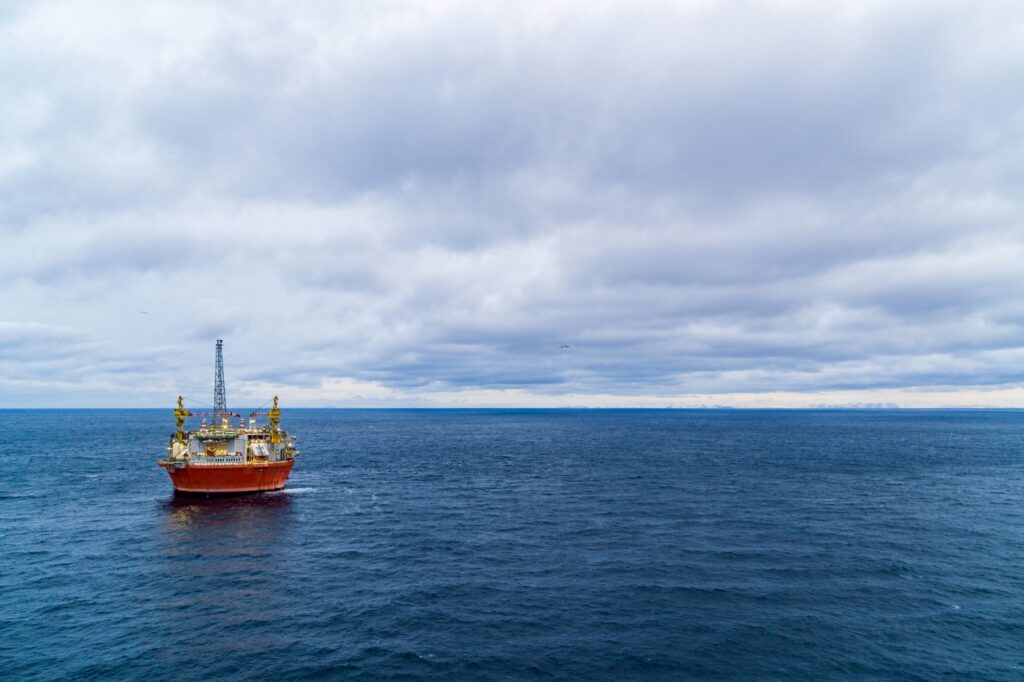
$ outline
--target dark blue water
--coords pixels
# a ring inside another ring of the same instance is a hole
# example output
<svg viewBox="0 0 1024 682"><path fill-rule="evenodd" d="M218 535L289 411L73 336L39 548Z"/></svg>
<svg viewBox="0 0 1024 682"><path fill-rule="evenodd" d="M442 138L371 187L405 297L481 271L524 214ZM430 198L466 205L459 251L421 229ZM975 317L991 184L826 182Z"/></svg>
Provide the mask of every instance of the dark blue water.
<svg viewBox="0 0 1024 682"><path fill-rule="evenodd" d="M284 419L302 451L286 492L223 500L174 499L165 472L155 466L174 424L168 411L0 411L0 677L7 679L685 679L1021 679L1024 675L1024 414L1012 412L500 411L288 411Z"/></svg>

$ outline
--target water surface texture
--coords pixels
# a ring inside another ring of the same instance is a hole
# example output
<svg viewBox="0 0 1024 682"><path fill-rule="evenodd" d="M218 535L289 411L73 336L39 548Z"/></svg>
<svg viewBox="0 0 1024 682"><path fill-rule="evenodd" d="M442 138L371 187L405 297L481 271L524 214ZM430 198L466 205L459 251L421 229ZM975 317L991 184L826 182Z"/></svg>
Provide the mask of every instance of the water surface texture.
<svg viewBox="0 0 1024 682"><path fill-rule="evenodd" d="M169 411L0 411L0 678L9 679L667 679L1022 679L1024 669L1024 415L1018 412L872 411L454 411L288 410L283 420L302 451L286 491L242 498L201 500L174 498L166 473L155 465L174 426Z"/></svg>

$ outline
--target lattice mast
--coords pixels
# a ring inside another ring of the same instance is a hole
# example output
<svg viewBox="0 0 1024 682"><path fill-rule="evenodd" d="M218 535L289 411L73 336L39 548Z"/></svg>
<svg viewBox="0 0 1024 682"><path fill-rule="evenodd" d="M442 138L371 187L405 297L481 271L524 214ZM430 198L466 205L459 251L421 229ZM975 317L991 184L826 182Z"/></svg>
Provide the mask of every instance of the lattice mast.
<svg viewBox="0 0 1024 682"><path fill-rule="evenodd" d="M226 414L227 412L222 346L224 341L219 339L216 342L215 375L214 402L214 412L218 414Z"/></svg>

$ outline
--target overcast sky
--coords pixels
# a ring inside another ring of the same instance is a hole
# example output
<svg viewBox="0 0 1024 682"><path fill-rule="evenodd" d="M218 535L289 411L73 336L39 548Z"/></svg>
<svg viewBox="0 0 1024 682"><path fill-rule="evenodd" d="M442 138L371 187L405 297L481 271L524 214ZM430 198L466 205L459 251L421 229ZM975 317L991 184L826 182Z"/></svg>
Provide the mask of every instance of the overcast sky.
<svg viewBox="0 0 1024 682"><path fill-rule="evenodd" d="M859 403L1024 406L1024 4L1017 2L720 1L630 2L50 2L0 3L0 406L170 406L180 391L196 406L212 401L214 340L225 339L228 406L253 406L278 392L285 406L452 405L790 406Z"/></svg>

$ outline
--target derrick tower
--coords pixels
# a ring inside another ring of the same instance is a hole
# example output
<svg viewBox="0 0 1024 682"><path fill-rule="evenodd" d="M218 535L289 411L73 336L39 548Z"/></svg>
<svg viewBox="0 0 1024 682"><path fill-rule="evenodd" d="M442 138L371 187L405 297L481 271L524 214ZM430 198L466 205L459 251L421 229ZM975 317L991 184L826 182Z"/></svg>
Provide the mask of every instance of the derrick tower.
<svg viewBox="0 0 1024 682"><path fill-rule="evenodd" d="M214 412L218 414L227 414L225 385L222 348L223 340L217 339L216 344L215 373L214 406Z"/></svg>

